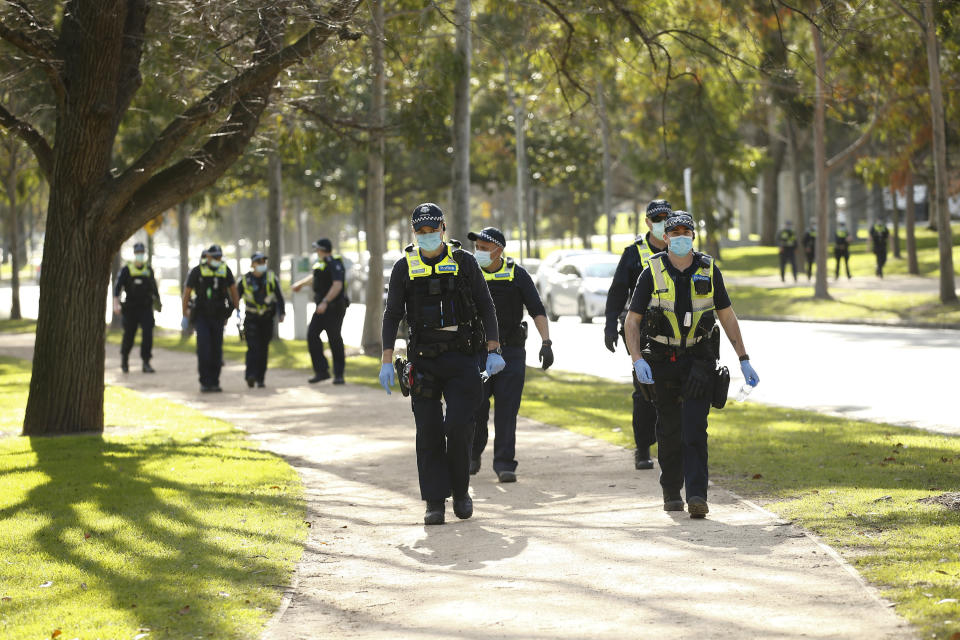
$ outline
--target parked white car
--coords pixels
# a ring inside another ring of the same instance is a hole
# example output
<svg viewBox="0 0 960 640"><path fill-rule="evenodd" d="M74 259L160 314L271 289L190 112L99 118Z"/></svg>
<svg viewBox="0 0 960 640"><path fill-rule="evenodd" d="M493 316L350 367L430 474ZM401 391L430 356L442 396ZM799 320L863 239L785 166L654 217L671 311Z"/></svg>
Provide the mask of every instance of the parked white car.
<svg viewBox="0 0 960 640"><path fill-rule="evenodd" d="M580 255L600 253L598 250L586 249L561 249L551 253L539 263L535 275L532 276L535 284L543 300L546 300L550 292L551 281L556 272L558 265L565 259Z"/></svg>
<svg viewBox="0 0 960 640"><path fill-rule="evenodd" d="M592 252L571 257L559 262L549 282L549 292L544 300L549 318L554 321L562 315L578 315L583 323L591 323L593 318L604 315L607 294L619 261L619 256L604 252Z"/></svg>

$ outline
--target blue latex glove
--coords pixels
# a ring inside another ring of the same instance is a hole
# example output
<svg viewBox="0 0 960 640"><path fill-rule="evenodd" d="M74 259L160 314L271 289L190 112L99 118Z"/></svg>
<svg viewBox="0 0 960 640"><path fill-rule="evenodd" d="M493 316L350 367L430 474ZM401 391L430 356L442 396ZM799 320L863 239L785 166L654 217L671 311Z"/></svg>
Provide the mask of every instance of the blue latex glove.
<svg viewBox="0 0 960 640"><path fill-rule="evenodd" d="M389 363L382 363L379 378L380 383L386 391L388 395L392 394L390 388L395 382L395 371L393 365Z"/></svg>
<svg viewBox="0 0 960 640"><path fill-rule="evenodd" d="M653 384L652 372L650 366L644 359L640 358L633 364L635 372L639 382L642 384Z"/></svg>
<svg viewBox="0 0 960 640"><path fill-rule="evenodd" d="M181 321L181 329L186 332L189 328L189 318L185 316L184 316Z"/></svg>
<svg viewBox="0 0 960 640"><path fill-rule="evenodd" d="M505 368L506 364L501 355L491 351L487 356L485 369L488 375L492 376L500 372Z"/></svg>
<svg viewBox="0 0 960 640"><path fill-rule="evenodd" d="M754 387L758 385L759 378L748 359L741 362L741 370L744 376L747 385Z"/></svg>

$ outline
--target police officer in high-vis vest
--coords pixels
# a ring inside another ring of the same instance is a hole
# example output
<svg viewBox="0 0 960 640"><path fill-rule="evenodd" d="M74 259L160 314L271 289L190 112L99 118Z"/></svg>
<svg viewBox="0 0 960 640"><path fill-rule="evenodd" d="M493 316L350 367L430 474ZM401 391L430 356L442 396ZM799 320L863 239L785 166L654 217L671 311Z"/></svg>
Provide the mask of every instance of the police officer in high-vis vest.
<svg viewBox="0 0 960 640"><path fill-rule="evenodd" d="M646 267L650 257L666 248L663 238L663 228L665 220L672 211L669 202L663 199L655 199L649 203L646 209L646 223L648 230L645 235L637 237L634 243L625 248L608 291L605 310L604 342L608 351L615 352L619 336L623 336L623 322L626 315L626 309L640 275ZM650 448L656 441L656 410L653 404L644 397L638 380L633 376L634 390L632 395L633 403L632 425L636 448L634 454L636 470L653 469L653 462L650 455Z"/></svg>
<svg viewBox="0 0 960 640"><path fill-rule="evenodd" d="M160 298L153 270L146 260L146 251L143 243L138 242L134 246L134 261L125 265L120 272L114 287L114 313L122 313L123 335L121 346L121 367L124 374L129 371L129 355L132 349L138 326L142 329L141 346L142 372L147 373L155 373L151 365L154 319L154 309L161 310ZM120 298L125 293L123 302Z"/></svg>
<svg viewBox="0 0 960 640"><path fill-rule="evenodd" d="M642 384L652 385L658 412L658 452L665 511L681 511L685 508L680 489L685 486L688 512L692 518L703 518L708 513L707 496L708 477L707 419L711 403L725 403L726 385L718 385L724 398L715 398L718 377L716 366L719 355L719 321L741 362L741 369L748 385L755 386L760 380L751 365L742 340L739 324L726 291L720 271L711 257L692 250L696 227L692 216L677 210L664 224L669 251L653 256L637 283L626 321L626 337L637 377Z"/></svg>
<svg viewBox="0 0 960 640"><path fill-rule="evenodd" d="M196 332L196 344L200 390L205 393L222 391L219 380L223 360L222 349L224 328L233 309L239 308L239 298L234 276L229 268L222 260L222 249L217 245L211 245L206 251L206 262L193 268L187 278L182 299L182 329L187 330L191 322Z"/></svg>
<svg viewBox="0 0 960 640"><path fill-rule="evenodd" d="M502 355L507 365L502 372L484 382L483 399L476 418L470 472L474 475L481 467L481 457L488 440L488 427L491 396L495 397L494 410L494 453L492 466L500 482L515 482L517 463L515 459L516 425L525 380L527 325L522 319L525 307L542 339L538 356L544 370L551 366L554 359L545 308L529 273L511 258L503 256L506 241L503 233L498 228L488 227L480 231L468 233L468 238L475 242L476 250L474 255L482 270L495 306Z"/></svg>
<svg viewBox="0 0 960 640"><path fill-rule="evenodd" d="M802 241L803 248L805 256L808 281L812 279L812 273L815 262L816 242L816 237L817 231L815 223L811 223L804 235Z"/></svg>
<svg viewBox="0 0 960 640"><path fill-rule="evenodd" d="M317 254L317 261L313 266L313 273L292 285L293 291L298 291L308 283L312 283L316 308L307 331L307 341L315 376L309 379L309 383L317 383L330 378L329 365L324 353L324 347L321 333L326 332L330 347L333 363L333 384L344 384L345 355L341 329L346 309L349 304L346 294L345 283L345 269L341 256L332 254L332 242L327 238L321 238L312 244Z"/></svg>
<svg viewBox="0 0 960 640"><path fill-rule="evenodd" d="M870 229L870 233L872 249L876 259L876 275L881 278L883 277L883 269L887 260L887 256L889 240L889 231L883 220L879 219Z"/></svg>
<svg viewBox="0 0 960 640"><path fill-rule="evenodd" d="M849 262L850 255L849 251L851 238L844 221L839 221L835 232L834 243L834 255L836 264L835 273L835 279L839 279L841 262L843 261L848 279L852 278L851 277Z"/></svg>
<svg viewBox="0 0 960 640"><path fill-rule="evenodd" d="M777 238L779 254L781 281L785 283L786 267L788 263L791 266L794 282L797 282L797 272L796 255L797 239L796 234L793 229L793 221L787 220L783 229L779 231Z"/></svg>
<svg viewBox="0 0 960 640"><path fill-rule="evenodd" d="M274 272L268 269L267 258L262 252L255 252L251 258L251 268L238 283L238 294L244 300L245 312L243 326L245 339L247 346L245 376L248 387L263 387L268 358L269 346L274 334L274 318L283 323L285 315L285 305L279 280Z"/></svg>
<svg viewBox="0 0 960 640"><path fill-rule="evenodd" d="M472 517L473 505L469 493L469 472L474 416L481 400L482 386L478 355L486 351L485 370L487 375L496 375L505 368L500 346L496 313L491 295L476 259L455 241L443 242L445 228L443 212L435 203L425 203L416 207L411 218L416 244L405 247L404 256L395 263L390 277L382 330L383 357L379 379L388 394L395 381L394 345L400 321L406 316L410 335L407 347L408 366L402 366L401 390L410 393L416 426L416 450L421 498L426 502L425 525L443 524L445 517L445 498L452 496L454 513L460 520Z"/></svg>

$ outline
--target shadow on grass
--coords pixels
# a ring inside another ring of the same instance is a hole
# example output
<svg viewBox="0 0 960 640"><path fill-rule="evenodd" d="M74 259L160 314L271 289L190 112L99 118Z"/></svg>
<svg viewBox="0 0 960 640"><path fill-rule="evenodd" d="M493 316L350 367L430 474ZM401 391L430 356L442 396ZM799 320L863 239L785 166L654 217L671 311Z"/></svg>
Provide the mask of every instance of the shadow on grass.
<svg viewBox="0 0 960 640"><path fill-rule="evenodd" d="M174 480L159 473L158 465L191 468L206 464L222 467L233 466L239 479L245 466L270 455L252 449L229 460L220 455L218 443L208 438L195 443L157 442L121 443L93 435L53 438L31 438L28 443L37 460L28 470L45 474L46 480L29 491L21 502L0 510L0 520L19 519L25 523L22 553L35 555L54 572L65 563L89 584L55 584L60 600L76 598L81 607L86 589L118 610L126 610L141 626L176 637L190 636L247 637L257 618L265 616L247 603L248 615L224 615L224 604L209 605L223 593L203 591L215 584L230 588L233 597L246 597L248 603L265 604L265 589L282 583L288 575L282 558L257 550L259 544L298 544L258 529L256 524L216 523L199 517L246 506L252 511L300 509L298 500L275 494L259 494L252 486L247 490L223 490L220 482L194 483ZM237 546L218 542L232 536L249 541L249 553L236 551ZM117 622L112 620L90 621L94 625Z"/></svg>

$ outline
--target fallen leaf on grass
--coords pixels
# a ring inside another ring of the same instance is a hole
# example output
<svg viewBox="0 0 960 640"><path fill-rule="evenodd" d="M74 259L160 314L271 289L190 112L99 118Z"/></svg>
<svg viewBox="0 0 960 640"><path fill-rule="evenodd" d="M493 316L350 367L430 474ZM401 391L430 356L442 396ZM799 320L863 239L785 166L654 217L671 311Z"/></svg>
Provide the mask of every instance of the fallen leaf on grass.
<svg viewBox="0 0 960 640"><path fill-rule="evenodd" d="M950 640L960 640L960 632L955 632L950 636Z"/></svg>
<svg viewBox="0 0 960 640"><path fill-rule="evenodd" d="M88 539L91 538L91 534L89 533L84 533L84 539Z"/></svg>
<svg viewBox="0 0 960 640"><path fill-rule="evenodd" d="M761 475L763 474L757 473L752 476L752 479L760 479L764 476Z"/></svg>
<svg viewBox="0 0 960 640"><path fill-rule="evenodd" d="M190 606L186 605L178 611L179 616L180 615L185 615L189 613L190 611Z"/></svg>
<svg viewBox="0 0 960 640"><path fill-rule="evenodd" d="M892 501L893 499L891 495L885 495L880 497L873 500L872 502L876 503L886 501Z"/></svg>
<svg viewBox="0 0 960 640"><path fill-rule="evenodd" d="M47 581L38 586L40 587L38 588L48 588L54 585L52 581Z"/></svg>
<svg viewBox="0 0 960 640"><path fill-rule="evenodd" d="M83 590L87 590L88 587L86 583L82 582L79 587Z"/></svg>
<svg viewBox="0 0 960 640"><path fill-rule="evenodd" d="M2 596L4 597L0 597L0 601L4 602L8 602L12 601L12 597L6 596Z"/></svg>
<svg viewBox="0 0 960 640"><path fill-rule="evenodd" d="M887 457L882 460L885 462L895 461L897 459L894 457Z"/></svg>
<svg viewBox="0 0 960 640"><path fill-rule="evenodd" d="M281 487L277 485L274 485L269 488L273 489L281 489Z"/></svg>
<svg viewBox="0 0 960 640"><path fill-rule="evenodd" d="M62 633L60 629L56 629L52 632L51 637L52 638L56 638L62 634L60 633Z"/></svg>

